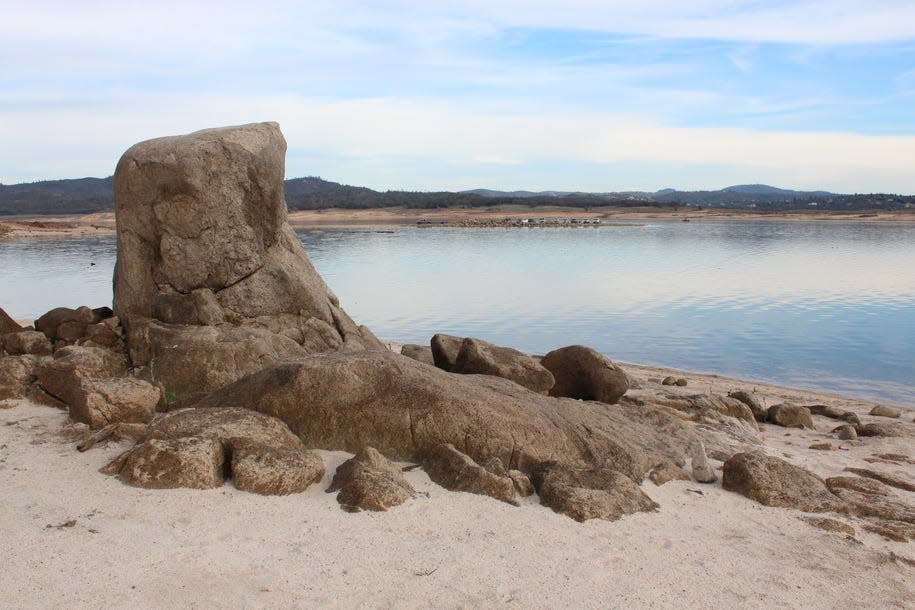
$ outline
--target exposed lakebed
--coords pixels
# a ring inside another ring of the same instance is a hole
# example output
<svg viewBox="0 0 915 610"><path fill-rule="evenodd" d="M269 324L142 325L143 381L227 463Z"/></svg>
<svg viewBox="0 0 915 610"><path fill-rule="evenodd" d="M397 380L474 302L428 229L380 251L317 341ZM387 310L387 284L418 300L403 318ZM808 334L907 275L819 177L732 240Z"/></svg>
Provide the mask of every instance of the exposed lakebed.
<svg viewBox="0 0 915 610"><path fill-rule="evenodd" d="M481 229L395 227L303 229L299 232L310 258L351 315L384 339L426 344L434 332L477 337L530 352L542 352L573 343L588 344L616 360L654 364L843 393L915 406L915 223L732 221L675 222L650 220L638 225L595 228ZM109 305L115 252L114 236L0 242L0 305L16 318L34 317L55 306Z"/></svg>

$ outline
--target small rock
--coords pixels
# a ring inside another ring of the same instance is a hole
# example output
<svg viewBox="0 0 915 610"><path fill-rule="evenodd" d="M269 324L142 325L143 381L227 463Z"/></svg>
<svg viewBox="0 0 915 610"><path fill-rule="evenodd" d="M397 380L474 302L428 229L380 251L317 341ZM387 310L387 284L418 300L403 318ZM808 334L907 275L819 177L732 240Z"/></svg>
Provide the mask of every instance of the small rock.
<svg viewBox="0 0 915 610"><path fill-rule="evenodd" d="M658 505L647 496L631 479L619 472L603 468L576 469L559 466L554 464L546 467L535 474L535 484L542 504L579 522L596 518L613 521L627 514L657 510Z"/></svg>
<svg viewBox="0 0 915 610"><path fill-rule="evenodd" d="M912 428L901 422L872 422L874 423L862 424L856 428L857 432L860 437L898 437L915 436L915 429Z"/></svg>
<svg viewBox="0 0 915 610"><path fill-rule="evenodd" d="M712 483L717 481L717 477L708 460L704 444L700 441L693 446L691 458L691 465L693 477L697 482L704 483Z"/></svg>
<svg viewBox="0 0 915 610"><path fill-rule="evenodd" d="M777 425L788 427L803 427L813 429L813 424L810 410L805 407L795 405L788 403L783 403L769 408L768 413L768 421Z"/></svg>
<svg viewBox="0 0 915 610"><path fill-rule="evenodd" d="M754 418L759 422L765 422L768 416L768 412L763 403L755 395L743 390L738 390L727 393L729 397L736 399L748 406L753 414Z"/></svg>
<svg viewBox="0 0 915 610"><path fill-rule="evenodd" d="M286 495L304 491L312 484L318 482L323 478L325 470L323 460L316 454L301 447L278 446L243 440L238 440L233 444L231 452L231 470L233 482L238 489L263 495Z"/></svg>
<svg viewBox="0 0 915 610"><path fill-rule="evenodd" d="M0 337L3 346L8 353L12 355L50 355L53 350L50 340L42 333L34 330L23 330L16 332L8 333Z"/></svg>
<svg viewBox="0 0 915 610"><path fill-rule="evenodd" d="M113 423L146 423L151 421L156 412L156 407L162 399L161 390L148 382L130 377L101 379L81 379L69 407L70 419L88 424L92 430L96 430Z"/></svg>
<svg viewBox="0 0 915 610"><path fill-rule="evenodd" d="M837 435L838 439L843 440L854 440L858 438L857 432L854 426L846 424L838 427L832 431L838 434Z"/></svg>
<svg viewBox="0 0 915 610"><path fill-rule="evenodd" d="M528 497L534 494L534 488L530 478L519 470L512 469L507 471L506 475L512 480L517 494L521 497Z"/></svg>
<svg viewBox="0 0 915 610"><path fill-rule="evenodd" d="M675 385L680 387L684 387L688 385L688 381L684 378L679 378L675 381Z"/></svg>
<svg viewBox="0 0 915 610"><path fill-rule="evenodd" d="M337 500L343 509L352 512L363 510L380 511L399 505L415 496L415 490L405 478L401 469L372 447L365 447L352 458L346 461L338 467L331 484L327 490L328 494L339 490Z"/></svg>
<svg viewBox="0 0 915 610"><path fill-rule="evenodd" d="M401 347L401 354L408 357L431 366L435 366L435 361L433 355L432 349L428 346L412 344L406 344Z"/></svg>
<svg viewBox="0 0 915 610"><path fill-rule="evenodd" d="M815 450L830 451L836 450L836 447L831 443L814 443L809 446L809 449Z"/></svg>
<svg viewBox="0 0 915 610"><path fill-rule="evenodd" d="M545 394L554 386L554 376L533 357L511 348L497 346L484 341L472 338L465 338L451 372L462 374L483 374L505 378L538 393Z"/></svg>
<svg viewBox="0 0 915 610"><path fill-rule="evenodd" d="M670 386L677 385L677 383L678 379L676 377L672 376L666 376L661 382L662 385L666 386Z"/></svg>
<svg viewBox="0 0 915 610"><path fill-rule="evenodd" d="M224 450L218 439L211 437L191 437L169 440L151 439L139 444L110 463L103 471L109 474L115 474L124 482L132 486L155 489L188 488L207 489L221 486L223 481Z"/></svg>
<svg viewBox="0 0 915 610"><path fill-rule="evenodd" d="M690 480L690 477L678 466L670 462L666 462L655 467L648 472L648 477L657 487L673 480Z"/></svg>
<svg viewBox="0 0 915 610"><path fill-rule="evenodd" d="M824 517L813 517L805 516L800 518L811 525L825 531L839 533L851 536L855 536L855 531L853 527L838 520Z"/></svg>
<svg viewBox="0 0 915 610"><path fill-rule="evenodd" d="M885 405L876 405L869 413L869 415L890 418L899 418L902 412L901 409Z"/></svg>

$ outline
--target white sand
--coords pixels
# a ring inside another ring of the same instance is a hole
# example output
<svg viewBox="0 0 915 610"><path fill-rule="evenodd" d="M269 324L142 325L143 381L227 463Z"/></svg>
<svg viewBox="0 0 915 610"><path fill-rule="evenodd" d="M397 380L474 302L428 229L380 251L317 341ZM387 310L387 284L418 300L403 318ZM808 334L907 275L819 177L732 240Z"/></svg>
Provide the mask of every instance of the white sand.
<svg viewBox="0 0 915 610"><path fill-rule="evenodd" d="M0 413L0 522L2 529L0 606L5 608L68 607L436 607L682 607L911 608L915 599L915 568L890 559L890 552L913 559L915 544L889 542L856 527L856 540L817 529L798 519L800 512L765 507L715 486L676 481L659 488L648 482L642 488L662 506L658 512L633 515L616 522L592 521L580 524L536 504L534 497L518 508L485 497L447 491L433 484L420 469L407 474L421 496L386 513L347 513L338 508L334 495L323 492L335 467L348 455L322 451L329 472L324 482L299 495L268 498L238 491L230 484L214 491L134 489L96 471L126 447L114 445L77 453L63 412L23 401ZM831 422L817 417L820 433L768 428L772 453L789 452L794 460L824 475L836 474L845 465L878 451L912 451L911 439L867 439L845 451L819 452L806 449L810 441L822 441ZM855 526L855 519L836 517Z"/></svg>

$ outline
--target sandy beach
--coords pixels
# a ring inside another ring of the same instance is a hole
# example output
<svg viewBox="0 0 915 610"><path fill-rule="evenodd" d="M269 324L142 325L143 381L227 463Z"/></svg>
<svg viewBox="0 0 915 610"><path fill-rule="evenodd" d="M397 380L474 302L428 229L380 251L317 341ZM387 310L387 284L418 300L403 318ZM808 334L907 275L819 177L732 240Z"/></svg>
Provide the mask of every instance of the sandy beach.
<svg viewBox="0 0 915 610"><path fill-rule="evenodd" d="M767 507L715 485L676 480L659 487L645 480L641 488L661 506L657 512L631 514L614 523L598 520L579 523L539 505L534 495L515 508L485 496L449 491L431 482L420 468L406 473L419 494L415 499L383 513L344 513L325 490L335 469L349 454L321 451L328 474L304 493L281 497L265 497L237 490L230 483L216 490L144 490L130 487L97 471L128 446L114 443L79 454L74 445L85 433L83 425L69 423L66 412L24 401L7 401L0 413L0 521L4 522L3 608L97 607L381 607L440 608L513 606L528 608L585 607L908 608L915 597L915 552L911 543L895 542L865 530L857 517L825 515L854 527L854 536L817 529L799 511ZM826 476L836 476L849 466L868 467L911 479L915 465L865 462L875 454L900 453L912 456L912 438L869 438L838 442L830 432L836 421L815 415L815 430L787 429L762 423L766 452ZM880 420L866 415L873 404L830 395L655 368L623 365L640 386L649 387L668 374L685 376L689 386L670 390L690 394L754 387L772 404L786 400L838 406L858 413L863 422ZM836 450L813 450L810 444L832 442ZM915 493L896 490L909 504L915 503ZM907 409L901 421L911 422L914 413Z"/></svg>

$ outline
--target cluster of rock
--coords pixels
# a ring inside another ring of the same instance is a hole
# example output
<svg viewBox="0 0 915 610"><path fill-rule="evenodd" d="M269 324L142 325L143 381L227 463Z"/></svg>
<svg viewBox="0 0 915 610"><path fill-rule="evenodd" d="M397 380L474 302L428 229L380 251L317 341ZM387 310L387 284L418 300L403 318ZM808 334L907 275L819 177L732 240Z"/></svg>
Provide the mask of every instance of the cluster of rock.
<svg viewBox="0 0 915 610"><path fill-rule="evenodd" d="M513 506L536 491L542 504L578 520L609 519L658 507L639 486L646 477L657 485L688 477L707 484L718 480L710 458L724 463L722 485L766 504L864 515L897 532L908 532L909 516L874 478L853 490L761 453L760 422L813 428L812 414L841 419L859 435L901 433L896 428L859 422L825 407L774 406L767 409L752 394L683 394L681 379L637 389L622 369L593 349L574 344L537 357L477 339L435 334L428 346L408 345L395 354L349 317L312 266L286 219L282 187L285 141L274 123L199 132L137 144L125 153L115 175L118 240L114 310L54 309L24 330L0 311L0 398L28 396L64 408L95 432L80 445L81 450L111 438L135 443L104 470L129 484L148 488L219 486L229 477L237 488L263 494L295 494L324 479L325 466L315 449L347 451L356 455L338 468L328 488L345 510L385 510L417 495L402 470L421 466L433 482L452 490L488 495ZM879 495L880 515L854 494Z"/></svg>

